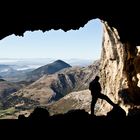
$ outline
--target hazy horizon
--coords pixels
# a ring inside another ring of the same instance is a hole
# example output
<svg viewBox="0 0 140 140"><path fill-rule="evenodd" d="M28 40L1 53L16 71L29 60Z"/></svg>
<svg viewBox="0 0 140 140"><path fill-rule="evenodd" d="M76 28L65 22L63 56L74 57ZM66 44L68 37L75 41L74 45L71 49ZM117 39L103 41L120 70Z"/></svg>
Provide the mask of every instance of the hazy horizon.
<svg viewBox="0 0 140 140"><path fill-rule="evenodd" d="M61 59L45 58L26 58L18 59L14 58L10 59L11 58L3 59L5 58L0 58L0 65L12 65L21 66L25 66L37 68L44 65L51 63L57 60L61 60L71 65L72 66L87 66L93 63L94 61L95 60L89 59L78 59L74 58L68 59Z"/></svg>
<svg viewBox="0 0 140 140"><path fill-rule="evenodd" d="M61 30L53 30L47 31L43 33L42 31L35 31L33 32L27 31L24 33L24 37L14 36L16 35L11 35L5 38L0 41L0 59L44 59L48 58L53 59L78 59L91 60L95 60L100 58L101 49L102 41L102 37L103 31L101 23L99 19L95 19L90 21L82 28L79 28L79 30L72 30L65 32Z"/></svg>

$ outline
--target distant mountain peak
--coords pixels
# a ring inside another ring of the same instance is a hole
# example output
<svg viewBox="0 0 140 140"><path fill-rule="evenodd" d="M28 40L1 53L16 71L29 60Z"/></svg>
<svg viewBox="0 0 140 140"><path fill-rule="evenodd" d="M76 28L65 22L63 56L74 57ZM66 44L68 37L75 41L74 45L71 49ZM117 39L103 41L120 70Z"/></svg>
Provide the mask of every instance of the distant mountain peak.
<svg viewBox="0 0 140 140"><path fill-rule="evenodd" d="M30 81L34 81L38 79L44 75L47 74L53 74L65 68L68 68L72 66L67 63L61 60L57 60L55 61L54 62L40 67L34 70L28 74L28 79L29 77Z"/></svg>
<svg viewBox="0 0 140 140"><path fill-rule="evenodd" d="M67 67L71 67L71 65L62 60L59 59L50 64L54 65L58 65L57 64L61 65L65 65Z"/></svg>
<svg viewBox="0 0 140 140"><path fill-rule="evenodd" d="M61 63L65 63L65 62L59 59L53 62Z"/></svg>

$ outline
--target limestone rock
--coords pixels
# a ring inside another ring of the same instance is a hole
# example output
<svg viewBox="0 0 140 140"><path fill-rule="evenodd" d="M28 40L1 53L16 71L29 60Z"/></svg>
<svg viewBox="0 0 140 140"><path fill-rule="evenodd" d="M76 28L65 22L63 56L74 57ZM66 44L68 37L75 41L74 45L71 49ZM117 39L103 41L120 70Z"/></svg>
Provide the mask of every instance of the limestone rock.
<svg viewBox="0 0 140 140"><path fill-rule="evenodd" d="M108 26L107 22L103 22L103 30L104 30L102 46L101 64L100 67L100 81L102 88L102 93L106 95L114 102L120 104L121 107L127 112L129 107L130 108L135 105L140 103L140 95L139 80L139 72L140 74L139 67L140 58L139 56L138 49L132 44L128 42L124 44L120 43L120 38L116 29L112 27L112 28ZM106 115L107 112L111 110L112 107L106 102L99 99L98 103L99 109L96 114L101 114Z"/></svg>

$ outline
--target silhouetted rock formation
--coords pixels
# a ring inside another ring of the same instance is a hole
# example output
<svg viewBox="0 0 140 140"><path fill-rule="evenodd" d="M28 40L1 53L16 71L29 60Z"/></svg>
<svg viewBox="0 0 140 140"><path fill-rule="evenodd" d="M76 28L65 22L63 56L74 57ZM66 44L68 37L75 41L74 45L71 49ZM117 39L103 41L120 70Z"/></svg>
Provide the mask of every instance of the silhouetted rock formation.
<svg viewBox="0 0 140 140"><path fill-rule="evenodd" d="M139 121L140 117L140 108L134 107L130 109L129 109L128 113L128 117L131 118L135 119L133 120L138 119Z"/></svg>
<svg viewBox="0 0 140 140"><path fill-rule="evenodd" d="M18 118L20 120L26 120L26 117L22 114L23 115L19 115Z"/></svg>
<svg viewBox="0 0 140 140"><path fill-rule="evenodd" d="M61 114L50 116L48 110L40 107L35 108L33 112L28 116L30 117L26 117L23 115L19 115L18 119L21 120L25 120L25 118L29 120L45 120L47 121L49 119L54 120L54 121L59 119L62 120L68 120L66 121L71 120L71 121L78 120L76 121L85 120L89 121L98 119L99 118L103 118L104 120L108 119L109 120L115 120L113 121L119 120L126 119L126 114L125 112L120 106L116 105L116 107L115 105L111 111L107 113L107 116L96 116L92 117L94 116L88 114L88 112L86 112L86 111L82 109L83 110L71 110L66 113L62 114Z"/></svg>
<svg viewBox="0 0 140 140"><path fill-rule="evenodd" d="M49 117L49 113L46 109L38 107L36 108L34 108L36 109L32 112L28 118L28 119L35 120L47 120Z"/></svg>
<svg viewBox="0 0 140 140"><path fill-rule="evenodd" d="M110 112L109 112L107 116L97 116L93 117L83 110L72 110L67 113L63 114L53 115L55 116L49 116L49 114L47 110L40 108L35 109L35 111L28 117L23 116L25 115L20 115L18 120L6 120L8 123L8 125L5 125L6 122L4 120L0 120L0 129L4 131L10 129L10 132L15 131L20 133L17 134L24 133L22 132L31 134L33 132L34 137L35 136L37 135L41 136L44 134L48 136L55 137L51 134L59 135L56 137L58 138L63 131L63 134L67 134L67 136L71 136L73 133L72 137L76 135L76 136L81 137L86 136L87 138L87 135L93 138L96 136L100 137L100 135L104 137L109 135L108 133L114 134L116 136L120 135L119 136L119 137L123 135L126 137L130 131L132 136L133 132L137 133L136 132L138 126L139 128L140 123L140 119L137 115L135 116L125 116L125 112L118 106L117 106Z"/></svg>
<svg viewBox="0 0 140 140"><path fill-rule="evenodd" d="M109 117L111 119L124 119L126 117L126 113L120 106L116 105L115 105L111 111L107 113L107 117Z"/></svg>

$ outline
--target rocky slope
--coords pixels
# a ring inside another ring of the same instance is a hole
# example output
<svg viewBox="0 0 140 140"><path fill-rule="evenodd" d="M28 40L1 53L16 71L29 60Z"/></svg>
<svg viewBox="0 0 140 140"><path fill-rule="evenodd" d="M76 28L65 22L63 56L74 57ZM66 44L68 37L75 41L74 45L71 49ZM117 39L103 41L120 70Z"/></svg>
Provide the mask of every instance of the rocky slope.
<svg viewBox="0 0 140 140"><path fill-rule="evenodd" d="M74 92L70 93L59 100L58 101L47 106L48 112L49 110L50 115L59 114L63 114L71 110L82 109L80 110L84 109L86 112L90 112L91 96L90 91L88 90L81 90L83 91Z"/></svg>

